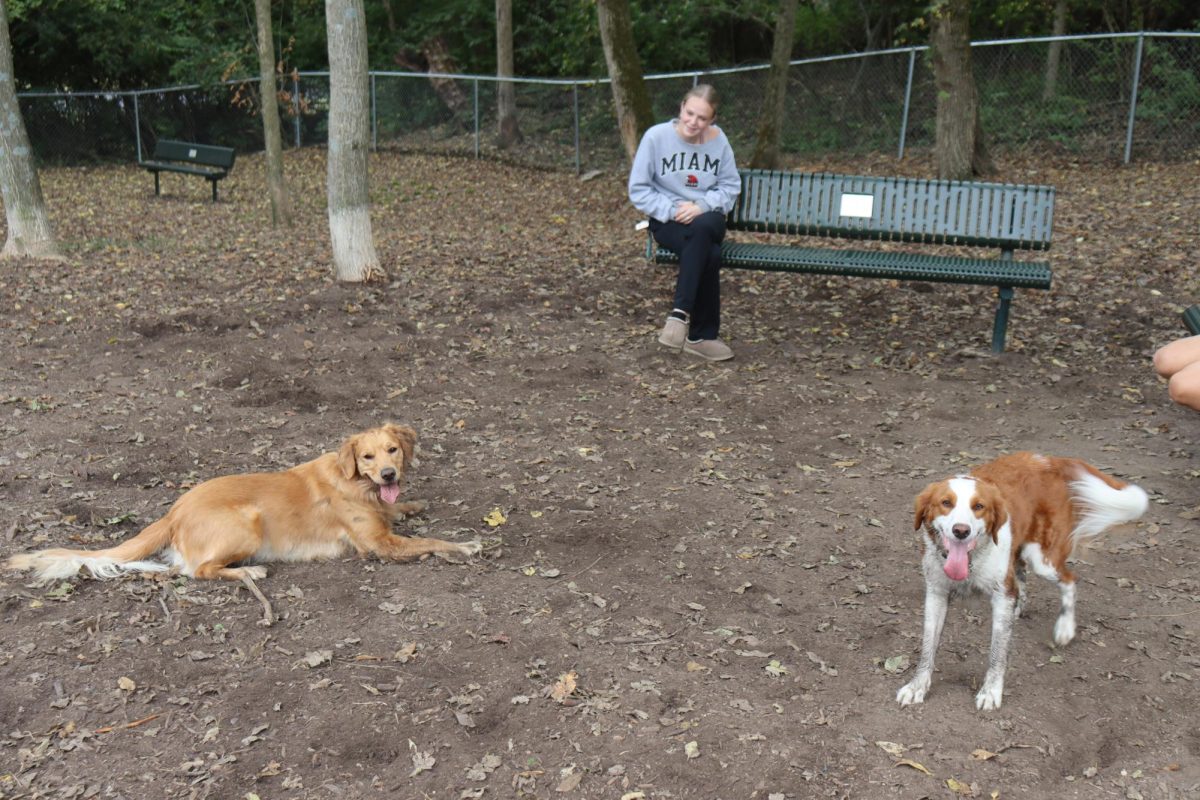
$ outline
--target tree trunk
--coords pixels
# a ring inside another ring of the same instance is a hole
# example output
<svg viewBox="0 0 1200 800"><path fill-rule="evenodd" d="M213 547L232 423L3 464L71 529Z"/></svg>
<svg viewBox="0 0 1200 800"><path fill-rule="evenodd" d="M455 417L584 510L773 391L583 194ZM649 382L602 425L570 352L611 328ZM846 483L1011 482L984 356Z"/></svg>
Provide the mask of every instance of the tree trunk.
<svg viewBox="0 0 1200 800"><path fill-rule="evenodd" d="M1051 100L1055 95L1063 42L1059 40L1053 40L1049 45L1046 64L1044 81L1043 100ZM1059 37L1065 35L1068 10L1068 0L1056 0L1052 26L1052 36Z"/></svg>
<svg viewBox="0 0 1200 800"><path fill-rule="evenodd" d="M500 148L507 149L519 143L523 139L519 129L516 105L515 86L511 81L500 80L497 85L498 143ZM512 0L496 0L497 76L501 79L514 76L514 54L512 24Z"/></svg>
<svg viewBox="0 0 1200 800"><path fill-rule="evenodd" d="M368 191L369 113L369 94L366 29L363 0L326 0L326 14L330 80L327 186L328 208L335 276L338 280L362 282L382 273L373 242Z"/></svg>
<svg viewBox="0 0 1200 800"><path fill-rule="evenodd" d="M50 223L31 149L16 93L6 0L0 0L0 188L7 220L7 238L0 256L4 258L25 256L44 259L61 259Z"/></svg>
<svg viewBox="0 0 1200 800"><path fill-rule="evenodd" d="M387 22L387 28L390 33L396 33L397 29L396 20L390 0L382 0L382 4L384 9Z"/></svg>
<svg viewBox="0 0 1200 800"><path fill-rule="evenodd" d="M450 110L460 116L469 112L472 104L454 78L437 77L436 75L430 78L430 82L439 96ZM453 74L458 72L458 66L452 58L445 40L440 37L433 37L422 45L422 54L426 59L430 73L440 73Z"/></svg>
<svg viewBox="0 0 1200 800"><path fill-rule="evenodd" d="M641 136L653 123L653 112L643 78L641 65L634 42L629 4L628 0L596 0L598 19L604 53L612 88L620 137L631 162L636 152Z"/></svg>
<svg viewBox="0 0 1200 800"><path fill-rule="evenodd" d="M752 168L773 169L779 167L781 134L785 113L785 106L798 0L780 0L774 35L771 63L767 81L766 94L761 112L755 148L749 164Z"/></svg>
<svg viewBox="0 0 1200 800"><path fill-rule="evenodd" d="M940 179L966 179L991 172L992 165L984 143L979 115L979 101L972 68L969 25L970 0L942 0L934 5L931 50L937 95L936 112L936 160Z"/></svg>
<svg viewBox="0 0 1200 800"><path fill-rule="evenodd" d="M283 170L282 137L277 92L275 58L271 27L271 11L270 0L255 0L255 10L257 21L258 53L259 58L261 110L264 134L266 170L268 188L271 204L272 226L292 225L292 208Z"/></svg>

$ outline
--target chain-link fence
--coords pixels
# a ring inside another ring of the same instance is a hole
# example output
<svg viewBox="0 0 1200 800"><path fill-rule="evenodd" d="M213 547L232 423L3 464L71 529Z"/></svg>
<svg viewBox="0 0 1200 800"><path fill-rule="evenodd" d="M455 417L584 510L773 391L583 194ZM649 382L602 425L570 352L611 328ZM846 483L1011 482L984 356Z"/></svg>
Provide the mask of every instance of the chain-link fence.
<svg viewBox="0 0 1200 800"><path fill-rule="evenodd" d="M971 47L985 135L994 148L1051 149L1089 157L1124 160L1180 158L1200 147L1200 33L1141 33L979 42ZM377 71L371 74L372 145L376 147L499 158L529 165L581 171L624 163L608 81L514 79L521 141L502 150L497 145L496 77ZM124 93L27 93L19 96L36 156L46 163L136 159L162 137L233 146L243 152L263 149L256 81L240 81L213 87L183 87ZM933 146L937 94L926 48L907 48L791 62L781 145L783 153L809 157L831 152L896 152ZM646 77L657 119L670 119L687 88L700 81L714 83L722 93L721 122L739 153L752 150L767 79L767 66ZM321 145L327 141L328 73L301 73L282 82L279 98L287 146Z"/></svg>

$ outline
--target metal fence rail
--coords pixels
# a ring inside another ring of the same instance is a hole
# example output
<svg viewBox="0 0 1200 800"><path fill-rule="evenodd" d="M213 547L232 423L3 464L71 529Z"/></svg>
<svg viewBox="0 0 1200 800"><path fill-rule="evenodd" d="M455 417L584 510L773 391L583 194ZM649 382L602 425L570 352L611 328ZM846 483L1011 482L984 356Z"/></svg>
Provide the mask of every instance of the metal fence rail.
<svg viewBox="0 0 1200 800"><path fill-rule="evenodd" d="M1132 33L977 42L972 45L984 133L993 148L1048 148L1088 157L1118 160L1184 158L1200 147L1200 33ZM497 147L496 76L373 71L370 78L372 146L505 159L519 163L580 172L624 163L607 79L583 80L514 79L522 141L504 151ZM240 80L213 86L180 86L152 90L100 93L20 93L22 111L36 155L42 162L69 163L136 158L159 137L232 145L245 152L263 149L261 124L256 113L258 81ZM904 152L933 146L937 95L926 48L913 47L791 62L782 139L782 153L802 157L831 152ZM646 76L657 119L671 118L684 91L699 81L714 83L722 93L721 122L738 152L750 152L764 95L767 66ZM280 85L286 144L297 147L326 143L329 73L305 71Z"/></svg>

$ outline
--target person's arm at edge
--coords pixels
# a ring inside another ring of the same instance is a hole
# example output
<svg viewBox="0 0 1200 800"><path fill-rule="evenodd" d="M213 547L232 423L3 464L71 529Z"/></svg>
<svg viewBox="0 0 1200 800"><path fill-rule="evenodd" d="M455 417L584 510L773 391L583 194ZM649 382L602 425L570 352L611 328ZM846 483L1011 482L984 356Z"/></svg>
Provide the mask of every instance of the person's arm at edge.
<svg viewBox="0 0 1200 800"><path fill-rule="evenodd" d="M671 220L674 213L674 203L670 198L662 194L653 184L653 174L654 148L649 131L644 136L636 152L630 174L628 185L628 192L630 200L637 209L652 218L662 222Z"/></svg>

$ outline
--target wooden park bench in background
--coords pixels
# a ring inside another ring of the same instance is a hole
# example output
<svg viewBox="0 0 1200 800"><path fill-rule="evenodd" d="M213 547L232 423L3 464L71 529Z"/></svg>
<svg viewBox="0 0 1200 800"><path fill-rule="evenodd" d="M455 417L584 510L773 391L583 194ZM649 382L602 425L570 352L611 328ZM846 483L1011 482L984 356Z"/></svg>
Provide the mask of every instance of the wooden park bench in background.
<svg viewBox="0 0 1200 800"><path fill-rule="evenodd" d="M212 202L217 202L218 197L217 182L227 176L234 164L235 152L233 148L163 139L159 139L156 143L152 159L139 162L139 166L154 173L156 195L160 194L160 172L167 171L200 176L209 181L212 187Z"/></svg>
<svg viewBox="0 0 1200 800"><path fill-rule="evenodd" d="M998 286L999 300L993 324L992 351L1004 351L1009 310L1015 288L1050 289L1052 272L1047 262L1014 260L1015 250L1045 250L1050 248L1055 189L1049 186L788 172L742 169L742 191L734 210L726 217L728 230L832 238L863 239L902 243L901 249L860 250L725 240L722 249L723 266L733 268ZM917 244L1000 248L998 258L976 258L914 251ZM646 255L656 263L678 263L678 257L649 238Z"/></svg>

